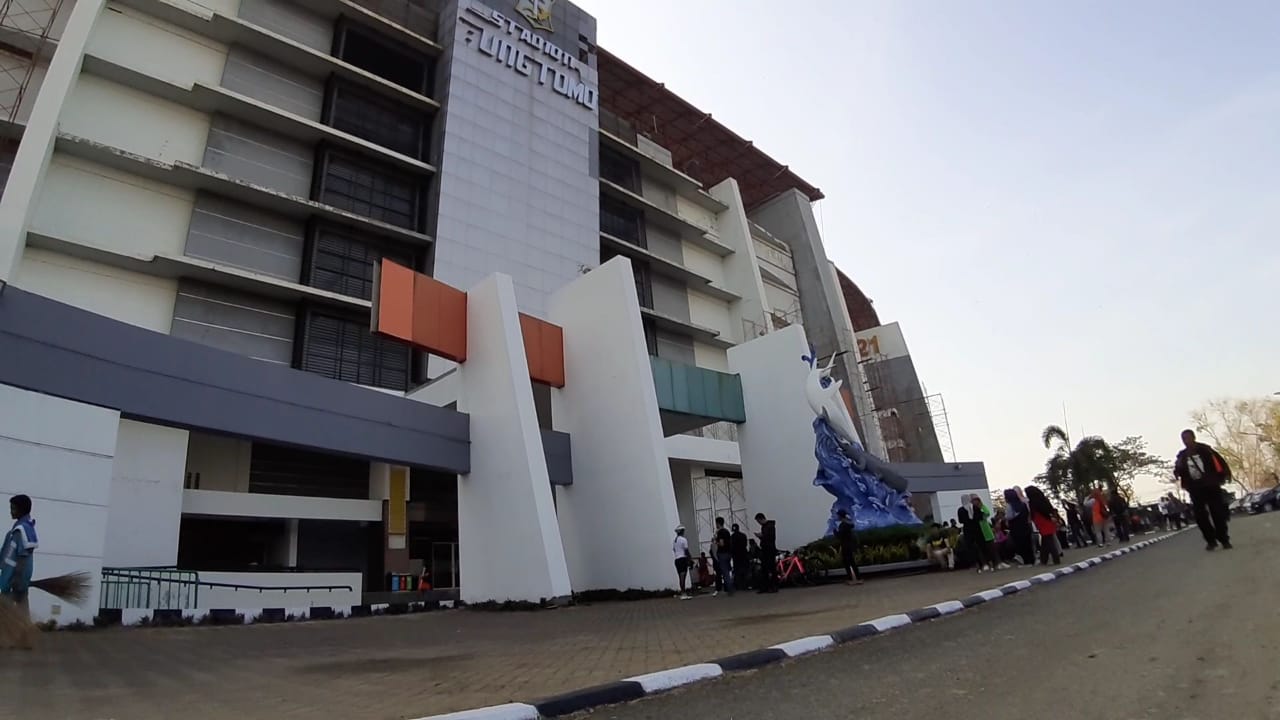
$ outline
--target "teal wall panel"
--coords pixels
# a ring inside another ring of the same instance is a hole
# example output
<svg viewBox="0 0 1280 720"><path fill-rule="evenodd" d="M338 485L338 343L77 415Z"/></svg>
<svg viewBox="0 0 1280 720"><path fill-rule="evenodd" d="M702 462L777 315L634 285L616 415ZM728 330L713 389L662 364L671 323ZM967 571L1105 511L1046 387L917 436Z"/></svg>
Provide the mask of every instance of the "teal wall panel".
<svg viewBox="0 0 1280 720"><path fill-rule="evenodd" d="M737 375L692 366L657 357L650 356L659 408L665 411L735 422L745 422L746 418L741 381Z"/></svg>

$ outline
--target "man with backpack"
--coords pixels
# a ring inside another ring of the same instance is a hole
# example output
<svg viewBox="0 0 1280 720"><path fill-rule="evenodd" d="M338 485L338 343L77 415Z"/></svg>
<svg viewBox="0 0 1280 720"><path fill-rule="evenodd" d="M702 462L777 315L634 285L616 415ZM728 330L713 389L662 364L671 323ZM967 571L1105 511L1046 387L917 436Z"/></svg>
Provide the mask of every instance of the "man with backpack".
<svg viewBox="0 0 1280 720"><path fill-rule="evenodd" d="M1232 549L1228 528L1229 514L1223 488L1231 477L1231 471L1227 463L1218 452L1208 445L1197 441L1194 432L1189 429L1182 432L1181 437L1184 447L1177 455L1174 473L1188 492L1196 522L1206 542L1206 551L1213 551L1220 545L1225 549Z"/></svg>

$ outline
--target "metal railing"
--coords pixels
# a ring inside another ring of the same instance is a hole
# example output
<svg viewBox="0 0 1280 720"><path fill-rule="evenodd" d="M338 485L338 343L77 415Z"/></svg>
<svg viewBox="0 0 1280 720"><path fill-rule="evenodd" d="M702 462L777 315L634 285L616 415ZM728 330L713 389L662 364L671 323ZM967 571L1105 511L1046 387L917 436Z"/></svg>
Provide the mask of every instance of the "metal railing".
<svg viewBox="0 0 1280 720"><path fill-rule="evenodd" d="M237 583L225 583L200 580L197 572L168 568L103 568L99 608L108 609L197 609L200 588L215 588L262 593L278 592L286 595L291 592L340 591L355 592L351 585L307 585L265 586Z"/></svg>
<svg viewBox="0 0 1280 720"><path fill-rule="evenodd" d="M198 603L199 582L198 573L174 568L104 568L102 574L99 607L106 609L143 608L176 609L194 609Z"/></svg>

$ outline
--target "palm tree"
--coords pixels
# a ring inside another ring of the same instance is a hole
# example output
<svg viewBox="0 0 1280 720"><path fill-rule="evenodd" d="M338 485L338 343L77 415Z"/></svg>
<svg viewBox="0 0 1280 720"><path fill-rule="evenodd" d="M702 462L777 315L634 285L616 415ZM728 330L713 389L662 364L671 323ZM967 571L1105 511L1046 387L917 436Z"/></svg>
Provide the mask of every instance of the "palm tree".
<svg viewBox="0 0 1280 720"><path fill-rule="evenodd" d="M1037 479L1049 488L1054 496L1061 501L1065 495L1079 502L1092 488L1104 483L1114 488L1116 481L1115 469L1116 457L1110 445L1102 437L1090 436L1083 439L1072 448L1069 434L1060 426L1050 425L1042 431L1041 439L1046 449L1054 451L1046 463L1045 470Z"/></svg>

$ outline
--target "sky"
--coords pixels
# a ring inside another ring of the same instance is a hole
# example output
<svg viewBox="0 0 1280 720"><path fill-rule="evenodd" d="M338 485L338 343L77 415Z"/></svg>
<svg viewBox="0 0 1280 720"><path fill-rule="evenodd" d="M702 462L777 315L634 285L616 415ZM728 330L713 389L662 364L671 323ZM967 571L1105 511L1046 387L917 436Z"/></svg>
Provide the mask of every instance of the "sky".
<svg viewBox="0 0 1280 720"><path fill-rule="evenodd" d="M992 489L1030 483L1047 459L1039 432L1067 416L1071 437L1143 435L1157 454L1172 456L1190 411L1209 398L1262 396L1280 390L1280 343L1274 302L1280 262L1280 2L1240 0L1224 3L1174 1L958 2L831 0L577 0L599 20L599 44L659 81L825 191L817 207L828 256L872 298L882 322L900 321L922 382L945 399L957 460L984 460ZM1153 498L1161 486L1151 479L1137 484L1140 497Z"/></svg>

